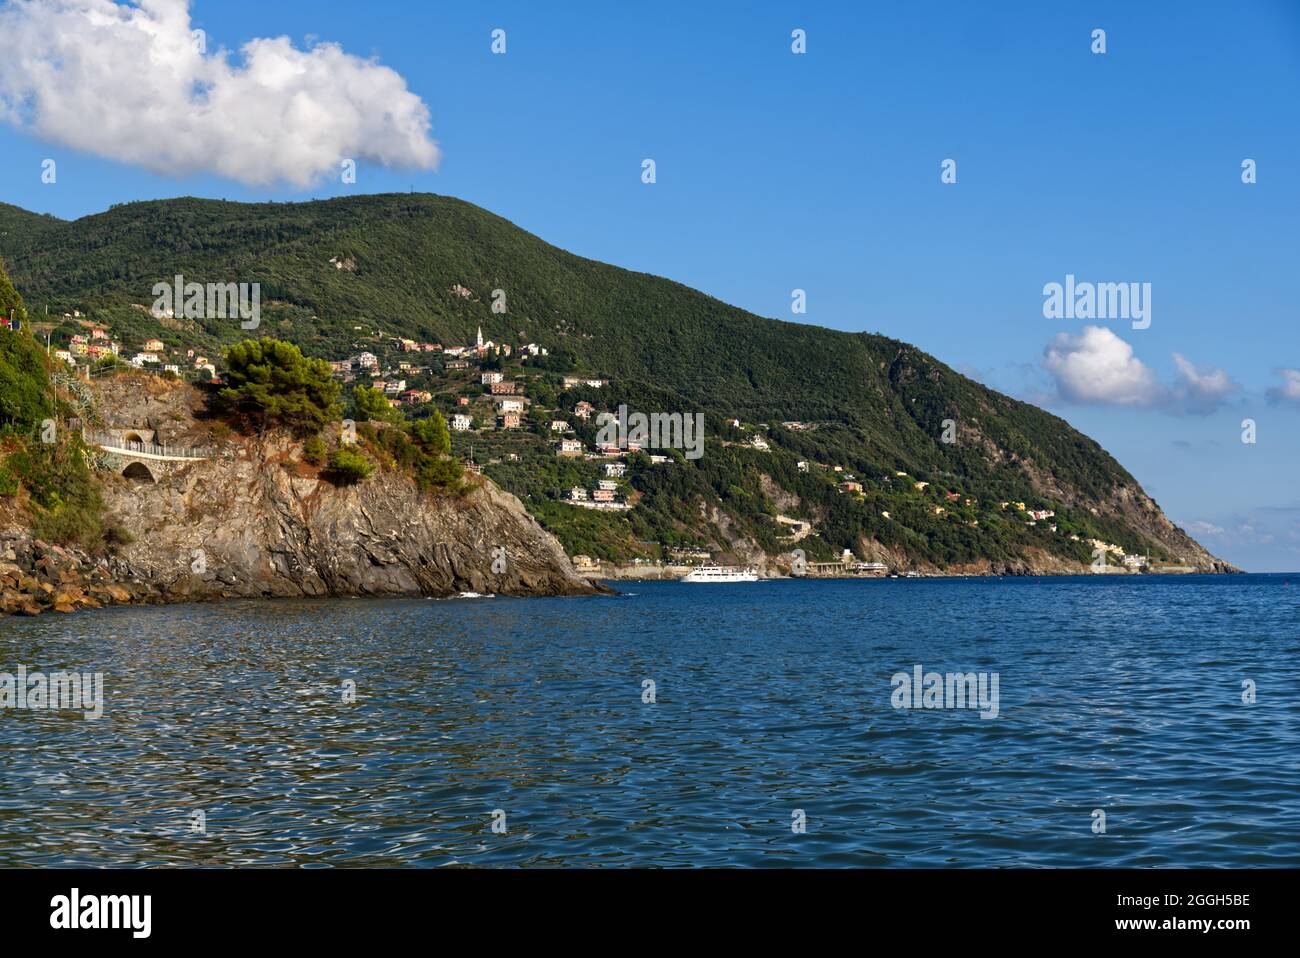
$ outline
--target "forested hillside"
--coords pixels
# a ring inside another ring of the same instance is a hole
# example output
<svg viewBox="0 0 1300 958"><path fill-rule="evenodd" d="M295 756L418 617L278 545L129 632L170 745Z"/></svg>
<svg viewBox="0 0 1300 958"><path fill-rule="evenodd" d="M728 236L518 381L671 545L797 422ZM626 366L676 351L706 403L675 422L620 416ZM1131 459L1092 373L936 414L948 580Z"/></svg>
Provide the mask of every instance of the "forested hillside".
<svg viewBox="0 0 1300 958"><path fill-rule="evenodd" d="M1058 417L985 388L904 342L866 333L852 334L759 317L671 281L574 256L469 203L440 196L395 194L290 204L244 204L194 199L131 203L69 223L0 205L0 249L34 317L59 317L76 309L136 338L148 336L214 349L249 335L232 320L159 321L148 313L154 285L181 273L187 281L261 283L264 334L290 340L310 356L338 359L393 336L457 344L472 340L476 327L496 342L535 342L550 349L549 367L607 377L613 385L598 396L570 390L560 404L586 397L612 410L622 401L636 408L704 412L710 424L711 453L673 476L647 472L641 478L644 507L623 517L581 515L551 501L565 465L541 482L545 446L534 448L531 473L510 459L498 476L521 495L536 486L530 505L575 548L583 544L598 552L635 551L638 542L677 540L721 547L743 541L769 552L784 549L774 517L782 510L813 521L819 533L807 546L824 554L876 545L938 567L1043 552L1087 563L1089 537L1209 568L1215 561L1167 521L1118 461ZM1006 511L1007 500L1057 512L1053 535ZM772 448L759 453L747 445L759 432ZM862 491L839 489L845 473L864 485ZM492 311L494 291L503 291L506 312ZM813 426L788 429L786 420Z"/></svg>

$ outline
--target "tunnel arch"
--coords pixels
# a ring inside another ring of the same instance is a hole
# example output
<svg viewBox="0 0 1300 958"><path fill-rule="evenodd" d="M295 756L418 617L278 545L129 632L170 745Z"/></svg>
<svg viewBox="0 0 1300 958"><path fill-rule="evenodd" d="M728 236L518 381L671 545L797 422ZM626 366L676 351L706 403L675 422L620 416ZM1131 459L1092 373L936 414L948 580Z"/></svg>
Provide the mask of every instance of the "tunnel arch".
<svg viewBox="0 0 1300 958"><path fill-rule="evenodd" d="M128 479L145 482L154 483L156 480L148 466L139 461L128 464L122 472L122 476Z"/></svg>

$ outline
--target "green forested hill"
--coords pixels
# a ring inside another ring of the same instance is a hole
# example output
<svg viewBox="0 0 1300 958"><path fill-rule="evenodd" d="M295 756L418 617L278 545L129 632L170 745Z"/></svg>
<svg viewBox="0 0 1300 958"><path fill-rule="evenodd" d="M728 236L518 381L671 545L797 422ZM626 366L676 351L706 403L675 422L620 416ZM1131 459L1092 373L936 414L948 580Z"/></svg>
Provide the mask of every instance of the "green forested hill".
<svg viewBox="0 0 1300 958"><path fill-rule="evenodd" d="M68 223L0 205L0 251L32 313L97 312L140 335L157 322L130 304L150 305L153 285L181 273L187 281L261 283L265 334L293 340L309 355L339 359L355 351L356 329L451 343L470 341L477 326L497 342L540 342L563 364L609 377L631 403L649 396L721 419L767 424L775 458L763 475L787 469L798 458L841 465L871 483L858 516L836 523L844 503L818 493L820 519L841 531L827 537L836 548L860 537L907 545L894 520L883 520L872 495L890 492L887 478L897 471L987 500L1026 500L1078 510L1077 529L1138 549L1210 559L1146 503L1133 478L1101 447L1055 416L987 389L905 343L868 333L853 334L762 318L666 279L629 271L566 253L483 209L455 199L421 194L392 194L290 204L244 204L195 199L132 203ZM921 537L951 539L948 549L909 545L939 564L1023 548L1021 530L992 532L964 520L959 532L924 509L910 527L925 526ZM201 346L245 337L236 321L201 321L187 334ZM736 506L754 539L764 507ZM818 422L813 433L780 429L783 419ZM957 443L939 442L946 418L957 423ZM1079 559L1080 547L1048 542L1044 548ZM507 313L492 312L493 290L505 291ZM725 507L730 481L718 476L713 489Z"/></svg>
<svg viewBox="0 0 1300 958"><path fill-rule="evenodd" d="M0 203L0 242L8 243L29 240L35 233L45 229L61 229L66 223L56 218L33 213L11 205Z"/></svg>

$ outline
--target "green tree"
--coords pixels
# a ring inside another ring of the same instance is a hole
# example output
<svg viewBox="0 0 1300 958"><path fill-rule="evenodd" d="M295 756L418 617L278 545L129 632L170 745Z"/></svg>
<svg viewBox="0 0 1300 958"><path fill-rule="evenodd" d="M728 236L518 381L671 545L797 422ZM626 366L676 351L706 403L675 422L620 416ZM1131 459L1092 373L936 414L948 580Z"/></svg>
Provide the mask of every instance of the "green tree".
<svg viewBox="0 0 1300 958"><path fill-rule="evenodd" d="M4 328L0 330L0 431L21 437L11 453L0 462L0 495L13 496L24 486L31 498L30 526L36 535L57 543L79 542L92 547L103 542L105 527L102 520L103 504L97 484L87 465L85 453L78 436L62 429L54 443L37 442L36 433L43 420L53 417L47 358L28 330L14 331ZM26 317L23 302L0 263L0 315Z"/></svg>
<svg viewBox="0 0 1300 958"><path fill-rule="evenodd" d="M352 400L354 416L358 421L398 422L402 417L399 412L392 407L382 392L366 385L358 385L353 389Z"/></svg>
<svg viewBox="0 0 1300 958"><path fill-rule="evenodd" d="M338 385L331 377L329 364L322 360L305 358L294 344L267 338L248 340L232 346L227 353L227 386L218 393L217 406L224 412L242 416L259 425L284 425L300 434L319 431L326 423L338 417Z"/></svg>
<svg viewBox="0 0 1300 958"><path fill-rule="evenodd" d="M27 331L16 332L0 327L0 430L27 434L53 413L48 394L48 380L47 361L43 351ZM0 314L7 318L12 310L15 316L26 316L23 301L12 284L0 260Z"/></svg>
<svg viewBox="0 0 1300 958"><path fill-rule="evenodd" d="M12 317L25 320L27 315L22 299L15 288L6 271L4 261L0 258L0 318L8 319Z"/></svg>
<svg viewBox="0 0 1300 958"><path fill-rule="evenodd" d="M369 477L374 472L374 466L364 455L354 448L348 445L341 445L332 452L329 458L329 464L330 470L341 484L348 484L361 481Z"/></svg>
<svg viewBox="0 0 1300 958"><path fill-rule="evenodd" d="M426 490L436 487L446 489L454 486L463 478L463 465L457 460L450 457L435 458L426 456L416 467L416 479L419 486Z"/></svg>
<svg viewBox="0 0 1300 958"><path fill-rule="evenodd" d="M326 448L320 436L316 434L312 434L305 439L303 447L303 457L305 461L313 465L321 466L326 462L327 458Z"/></svg>
<svg viewBox="0 0 1300 958"><path fill-rule="evenodd" d="M428 454L438 456L450 455L451 447L450 433L444 415L435 408L430 407L430 415L426 418L414 422L411 427L412 435Z"/></svg>
<svg viewBox="0 0 1300 958"><path fill-rule="evenodd" d="M44 352L29 335L0 329L0 430L26 434L32 432L42 421L52 415L48 392L48 384Z"/></svg>
<svg viewBox="0 0 1300 958"><path fill-rule="evenodd" d="M463 477L463 467L460 461L451 456L451 439L445 418L439 410L430 406L428 417L412 423L410 431L423 452L416 466L416 482L425 490L436 487L446 489L455 487Z"/></svg>

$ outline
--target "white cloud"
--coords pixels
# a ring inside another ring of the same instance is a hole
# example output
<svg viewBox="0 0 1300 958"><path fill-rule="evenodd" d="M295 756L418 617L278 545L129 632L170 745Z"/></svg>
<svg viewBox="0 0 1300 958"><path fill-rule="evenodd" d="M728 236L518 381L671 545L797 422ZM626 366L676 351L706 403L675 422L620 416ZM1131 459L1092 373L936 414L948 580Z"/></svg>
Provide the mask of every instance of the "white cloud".
<svg viewBox="0 0 1300 958"><path fill-rule="evenodd" d="M1241 389L1224 370L1213 367L1198 367L1179 353L1174 353L1175 381L1171 388L1162 384L1155 373L1136 356L1132 346L1108 328L1089 325L1077 336L1062 332L1050 342L1044 351L1043 366L1053 379L1057 398L1069 402L1138 407L1160 408L1172 413L1206 415L1215 411Z"/></svg>
<svg viewBox="0 0 1300 958"><path fill-rule="evenodd" d="M1057 391L1063 399L1074 402L1137 406L1157 405L1165 400L1166 392L1152 371L1135 357L1131 346L1108 328L1088 325L1078 337L1062 332L1046 347L1043 364L1055 380Z"/></svg>
<svg viewBox="0 0 1300 958"><path fill-rule="evenodd" d="M285 37L248 40L235 59L225 49L202 54L192 36L188 0L139 0L138 7L108 0L12 0L0 8L0 37L4 38L0 67L0 119L47 140L168 175L215 174L249 184L287 183L301 188L339 172L342 159L425 169L436 167L441 152L430 138L430 110L393 69L346 53L338 44L321 43L300 51Z"/></svg>
<svg viewBox="0 0 1300 958"><path fill-rule="evenodd" d="M1204 415L1214 412L1230 397L1239 391L1239 387L1224 370L1212 367L1198 368L1181 354L1173 353L1177 382L1171 397L1174 405L1181 411L1198 415Z"/></svg>
<svg viewBox="0 0 1300 958"><path fill-rule="evenodd" d="M1217 516L1213 515L1186 523L1179 523L1188 533L1201 540L1214 552L1239 565L1244 565L1251 571L1266 571L1291 572L1297 569L1297 559L1300 555L1300 506L1289 504L1278 506L1257 506L1243 513Z"/></svg>
<svg viewBox="0 0 1300 958"><path fill-rule="evenodd" d="M1277 404L1295 404L1300 405L1300 369L1283 368L1276 371L1283 379L1283 385L1268 389L1266 394L1270 402Z"/></svg>

